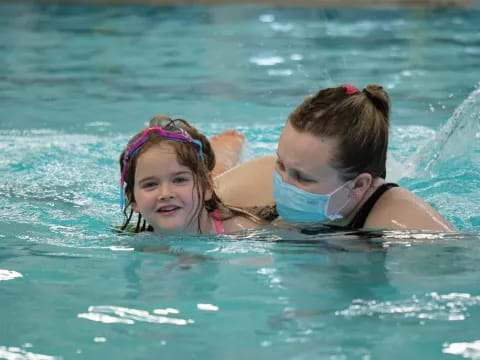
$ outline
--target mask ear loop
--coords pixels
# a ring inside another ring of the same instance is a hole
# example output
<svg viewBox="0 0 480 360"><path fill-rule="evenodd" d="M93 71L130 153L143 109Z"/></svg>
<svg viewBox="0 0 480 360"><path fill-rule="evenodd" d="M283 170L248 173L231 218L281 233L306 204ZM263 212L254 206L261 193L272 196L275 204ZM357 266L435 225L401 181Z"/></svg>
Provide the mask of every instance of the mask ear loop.
<svg viewBox="0 0 480 360"><path fill-rule="evenodd" d="M348 181L335 190L331 193L329 194L330 198L328 202L326 203L325 208L325 215L331 220L335 220L343 218L343 216L339 214L340 211L344 209L351 200L351 198L350 193L348 197L348 198L342 206L338 209L332 215L328 215L328 209L331 197L340 190L346 186L350 183L356 179L353 179ZM353 191L349 188L349 192Z"/></svg>

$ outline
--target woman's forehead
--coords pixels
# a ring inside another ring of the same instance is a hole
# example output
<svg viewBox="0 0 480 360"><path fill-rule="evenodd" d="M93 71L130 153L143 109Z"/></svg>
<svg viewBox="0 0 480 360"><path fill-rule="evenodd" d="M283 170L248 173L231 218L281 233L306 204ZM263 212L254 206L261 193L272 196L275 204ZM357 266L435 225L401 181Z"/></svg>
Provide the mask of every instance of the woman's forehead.
<svg viewBox="0 0 480 360"><path fill-rule="evenodd" d="M331 160L337 145L336 139L329 137L321 137L305 132L300 132L294 129L288 122L281 134L277 150L280 160L290 167L294 167L305 171L309 170L312 171L329 166Z"/></svg>

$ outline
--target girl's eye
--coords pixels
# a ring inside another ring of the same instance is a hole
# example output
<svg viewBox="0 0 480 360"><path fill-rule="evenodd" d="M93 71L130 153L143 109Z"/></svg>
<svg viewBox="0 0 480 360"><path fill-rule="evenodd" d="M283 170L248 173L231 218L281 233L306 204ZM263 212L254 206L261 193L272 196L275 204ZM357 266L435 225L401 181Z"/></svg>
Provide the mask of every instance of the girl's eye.
<svg viewBox="0 0 480 360"><path fill-rule="evenodd" d="M142 184L141 187L146 189L155 187L158 184L155 182L146 182Z"/></svg>
<svg viewBox="0 0 480 360"><path fill-rule="evenodd" d="M173 179L173 182L176 184L181 184L189 181L189 178L185 177L177 177Z"/></svg>

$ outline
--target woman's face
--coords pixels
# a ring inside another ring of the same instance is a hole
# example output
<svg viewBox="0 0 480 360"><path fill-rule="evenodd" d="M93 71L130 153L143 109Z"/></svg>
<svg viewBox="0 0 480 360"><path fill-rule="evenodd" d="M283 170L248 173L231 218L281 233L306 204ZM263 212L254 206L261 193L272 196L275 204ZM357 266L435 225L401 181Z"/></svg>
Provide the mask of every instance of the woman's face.
<svg viewBox="0 0 480 360"><path fill-rule="evenodd" d="M326 137L319 137L306 132L300 132L295 130L288 121L281 135L277 150L277 162L275 168L284 183L287 183L307 192L317 194L329 194L338 189L332 197L329 203L329 211L333 212L344 208L345 204L350 201L351 188L348 184L342 187L346 182L339 177L339 172L330 165L336 150L338 141L334 138ZM348 211L347 207L343 210Z"/></svg>
<svg viewBox="0 0 480 360"><path fill-rule="evenodd" d="M285 127L281 134L277 150L277 160L276 169L284 182L311 193L322 194L329 194L344 183L340 178L337 170L333 168L330 164L336 150L337 144L337 139L326 137L322 138L306 132L300 132L295 130L288 121Z"/></svg>

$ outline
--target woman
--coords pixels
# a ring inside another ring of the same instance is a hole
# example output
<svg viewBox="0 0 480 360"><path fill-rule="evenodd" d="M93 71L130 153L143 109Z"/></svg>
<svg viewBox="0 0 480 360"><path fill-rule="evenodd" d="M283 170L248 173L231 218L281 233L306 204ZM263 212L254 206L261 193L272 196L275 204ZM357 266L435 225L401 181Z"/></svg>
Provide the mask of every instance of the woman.
<svg viewBox="0 0 480 360"><path fill-rule="evenodd" d="M266 157L245 163L219 176L216 181L219 196L227 203L235 206L264 208L275 204L279 215L286 222L319 222L355 228L409 229L441 231L456 230L440 214L424 201L411 192L395 184L385 182L388 140L390 103L388 95L380 85L370 85L361 91L349 85L323 89L314 96L308 98L291 113L281 134L276 157Z"/></svg>

